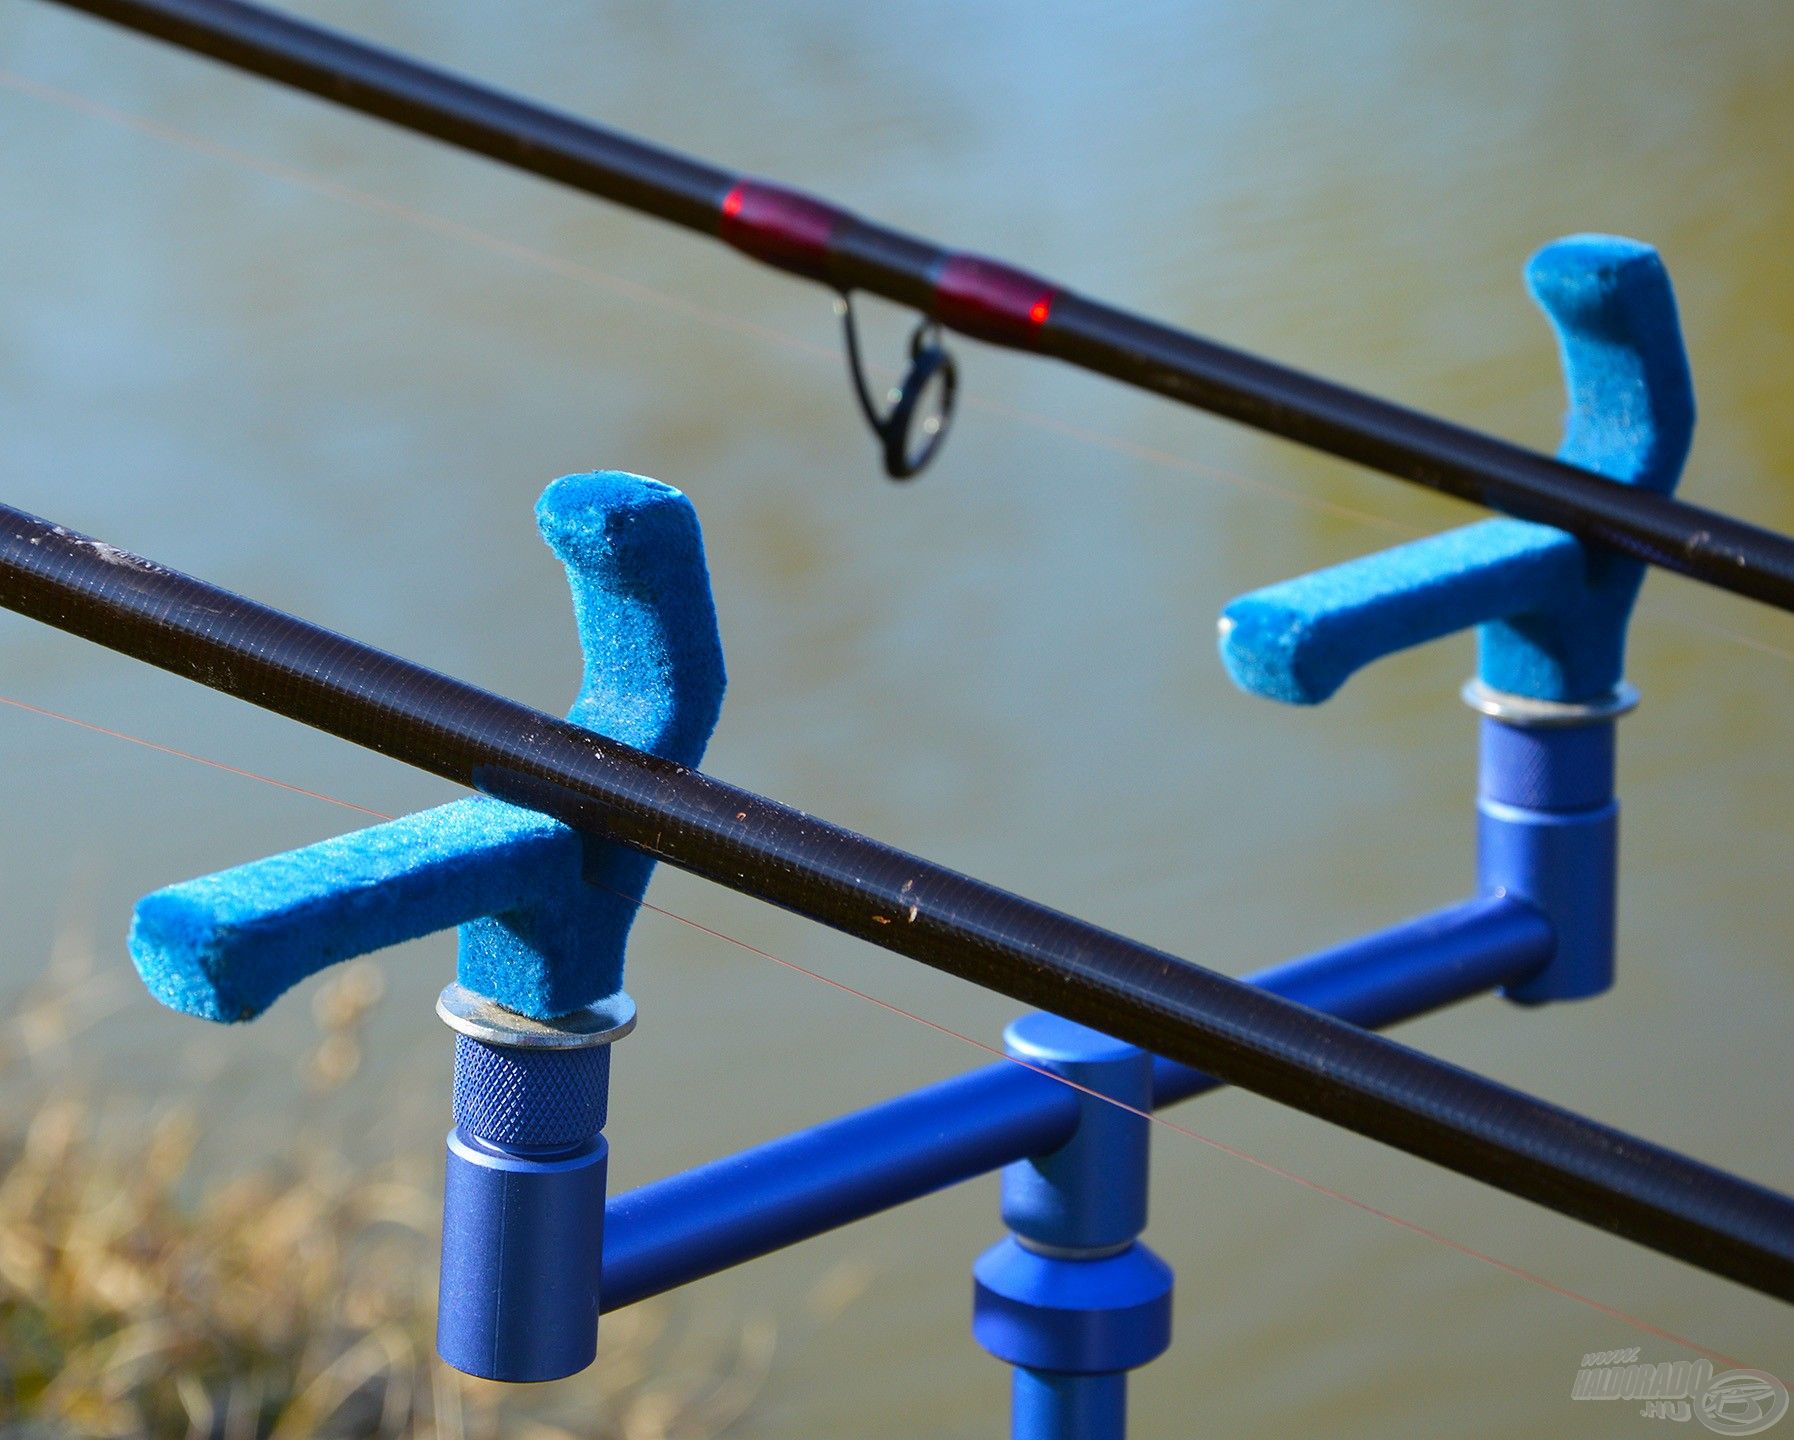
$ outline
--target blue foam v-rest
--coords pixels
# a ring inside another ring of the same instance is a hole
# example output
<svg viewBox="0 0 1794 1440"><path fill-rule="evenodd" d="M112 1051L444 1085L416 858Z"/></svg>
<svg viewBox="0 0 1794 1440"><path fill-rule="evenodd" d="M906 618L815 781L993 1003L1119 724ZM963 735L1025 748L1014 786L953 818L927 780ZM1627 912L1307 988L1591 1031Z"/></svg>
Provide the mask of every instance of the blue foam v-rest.
<svg viewBox="0 0 1794 1440"><path fill-rule="evenodd" d="M620 846L591 841L542 814L477 796L157 891L138 903L128 945L150 992L172 1008L216 1021L251 1020L298 981L340 960L459 925L459 982L512 1010L544 1019L602 1000L622 987L625 941L654 862ZM535 509L541 534L566 568L584 661L583 682L568 719L615 739L688 766L697 766L719 715L726 678L698 520L688 499L670 486L620 471L565 476L548 487Z"/></svg>
<svg viewBox="0 0 1794 1440"><path fill-rule="evenodd" d="M1316 704L1330 697L1354 671L1378 657L1473 626L1480 626L1480 677L1492 689L1543 700L1577 703L1601 697L1622 679L1626 623L1643 576L1643 563L1611 551L1589 548L1564 531L1504 517L1485 521L1262 589L1235 600L1223 610L1219 651L1232 679L1248 692L1293 704ZM1528 287L1557 332L1568 395L1568 413L1559 458L1619 481L1668 495L1677 483L1693 435L1694 394L1668 274L1654 250L1636 241L1585 234L1557 241L1535 254L1527 269Z"/></svg>

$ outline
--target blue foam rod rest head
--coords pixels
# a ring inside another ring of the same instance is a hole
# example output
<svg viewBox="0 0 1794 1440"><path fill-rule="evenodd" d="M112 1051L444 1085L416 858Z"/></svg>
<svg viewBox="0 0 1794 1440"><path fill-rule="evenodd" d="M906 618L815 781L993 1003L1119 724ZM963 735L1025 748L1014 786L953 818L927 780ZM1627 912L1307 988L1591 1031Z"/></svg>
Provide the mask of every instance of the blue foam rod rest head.
<svg viewBox="0 0 1794 1440"><path fill-rule="evenodd" d="M624 943L653 862L620 846L591 841L537 813L478 796L155 892L137 905L129 943L138 971L153 994L173 1008L221 1022L252 1019L294 983L339 960L459 925L459 983L524 1014L545 1019L600 1000L622 987ZM583 681L569 719L625 743L692 767L698 764L719 714L726 679L698 520L686 496L656 481L618 471L565 476L548 487L535 511L542 535L566 568L584 663Z"/></svg>
<svg viewBox="0 0 1794 1440"><path fill-rule="evenodd" d="M1588 548L1567 533L1516 519L1492 519L1269 587L1232 601L1222 615L1220 651L1232 679L1247 691L1293 704L1319 704L1370 660L1473 626L1480 627L1480 678L1493 689L1545 700L1577 702L1602 696L1622 678L1626 624L1644 572L1642 563L1614 552ZM1528 287L1557 332L1569 405L1559 458L1616 480L1667 494L1675 487L1693 435L1693 392L1669 278L1655 251L1636 241L1586 234L1558 241L1535 254L1527 269Z"/></svg>

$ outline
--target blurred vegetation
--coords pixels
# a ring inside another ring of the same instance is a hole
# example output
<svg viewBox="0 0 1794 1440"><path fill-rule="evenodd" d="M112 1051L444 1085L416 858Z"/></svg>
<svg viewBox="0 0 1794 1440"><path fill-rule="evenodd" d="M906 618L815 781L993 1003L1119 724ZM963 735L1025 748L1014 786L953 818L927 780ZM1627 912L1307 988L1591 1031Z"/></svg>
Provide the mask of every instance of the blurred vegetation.
<svg viewBox="0 0 1794 1440"><path fill-rule="evenodd" d="M437 1362L432 1346L439 1205L433 1170L420 1155L362 1175L315 1145L271 1170L222 1177L195 1172L196 1120L189 1110L129 1113L134 1099L94 1106L65 1081L40 1083L31 1063L132 994L65 960L0 1030L0 1079L10 1101L0 1127L0 1438L185 1436L192 1440L304 1440L317 1437L384 1437L663 1440L720 1435L747 1414L766 1378L775 1342L772 1322L725 1323L671 1305L647 1303L605 1318L601 1362L582 1376L550 1386L508 1387L467 1379ZM383 989L378 969L365 961L346 968L315 995L320 1041L302 1063L315 1087L342 1086L359 1067L359 1025ZM849 1304L861 1282L832 1276L815 1311Z"/></svg>

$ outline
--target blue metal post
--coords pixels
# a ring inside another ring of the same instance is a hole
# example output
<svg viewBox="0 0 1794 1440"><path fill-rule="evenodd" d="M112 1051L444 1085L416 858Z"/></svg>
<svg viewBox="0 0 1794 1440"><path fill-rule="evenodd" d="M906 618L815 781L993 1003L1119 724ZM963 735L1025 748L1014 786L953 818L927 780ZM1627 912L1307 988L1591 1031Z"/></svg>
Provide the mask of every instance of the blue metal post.
<svg viewBox="0 0 1794 1440"><path fill-rule="evenodd" d="M1108 1440L1126 1436L1126 1373L1073 1374L1016 1367L1013 1372L1011 1434L1018 1440L1043 1440L1047 1437L1075 1437L1079 1440Z"/></svg>
<svg viewBox="0 0 1794 1440"><path fill-rule="evenodd" d="M437 1011L456 1033L453 1105L456 1127L448 1134L437 1347L445 1362L469 1374L500 1381L539 1382L573 1375L594 1361L597 1343L608 1146L601 1132L607 1117L612 1044L634 1028L635 1010L626 993L549 1021L530 1020L454 984L443 992Z"/></svg>
<svg viewBox="0 0 1794 1440"><path fill-rule="evenodd" d="M1002 1214L1012 1233L975 1263L973 1335L990 1352L1016 1367L1012 1385L1013 1440L1120 1440L1125 1434L1126 1373L1163 1353L1170 1340L1172 1273L1137 1237L1146 1223L1152 1060L1148 1053L1056 1016L1035 1013L1013 1022L1005 1036L1008 1054L1081 1086L1079 1126L1068 1141L1049 1153L1011 1164L1003 1171Z"/></svg>
<svg viewBox="0 0 1794 1440"><path fill-rule="evenodd" d="M1601 701L1581 704L1548 703L1501 693L1475 681L1464 691L1470 704L1482 713L1479 775L1477 869L1479 885L1486 894L1526 900L1550 919L1557 941L1551 961L1534 974L1503 988L1507 998L1526 1005L1595 996L1612 987L1614 972L1619 807L1614 795L1616 717L1632 706L1631 687L1620 686Z"/></svg>

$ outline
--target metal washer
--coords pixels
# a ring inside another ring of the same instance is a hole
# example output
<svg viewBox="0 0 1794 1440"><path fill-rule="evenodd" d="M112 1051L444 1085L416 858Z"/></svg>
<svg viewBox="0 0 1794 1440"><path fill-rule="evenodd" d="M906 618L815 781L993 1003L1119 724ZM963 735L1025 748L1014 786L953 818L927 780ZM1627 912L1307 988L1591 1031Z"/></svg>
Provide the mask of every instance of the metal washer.
<svg viewBox="0 0 1794 1440"><path fill-rule="evenodd" d="M1496 690L1473 678L1462 687L1461 695L1465 703L1475 711L1517 728L1565 728L1612 720L1631 712L1639 703L1639 691L1628 682L1621 681L1606 695L1587 702L1572 703L1549 701Z"/></svg>
<svg viewBox="0 0 1794 1440"><path fill-rule="evenodd" d="M506 1008L456 983L451 983L440 993L435 1011L452 1030L489 1045L515 1049L572 1050L608 1046L634 1030L637 1019L635 1002L623 990L593 1005L545 1020L532 1018Z"/></svg>

